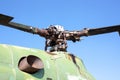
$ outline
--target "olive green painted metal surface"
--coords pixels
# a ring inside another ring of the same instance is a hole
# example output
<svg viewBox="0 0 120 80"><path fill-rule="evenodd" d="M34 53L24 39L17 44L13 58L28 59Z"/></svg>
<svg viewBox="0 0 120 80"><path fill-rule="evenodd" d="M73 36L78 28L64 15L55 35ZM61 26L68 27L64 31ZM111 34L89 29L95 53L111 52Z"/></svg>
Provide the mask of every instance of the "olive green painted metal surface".
<svg viewBox="0 0 120 80"><path fill-rule="evenodd" d="M87 71L84 65L83 64L82 60L66 52L58 52L48 53L44 51L36 49L33 49L21 47L8 45L2 44L0 44L0 76L1 80L95 80ZM44 68L33 74L31 74L24 72L20 70L19 70L18 66L19 60L23 57L27 56L29 55L33 55L38 57L42 60L44 64Z"/></svg>

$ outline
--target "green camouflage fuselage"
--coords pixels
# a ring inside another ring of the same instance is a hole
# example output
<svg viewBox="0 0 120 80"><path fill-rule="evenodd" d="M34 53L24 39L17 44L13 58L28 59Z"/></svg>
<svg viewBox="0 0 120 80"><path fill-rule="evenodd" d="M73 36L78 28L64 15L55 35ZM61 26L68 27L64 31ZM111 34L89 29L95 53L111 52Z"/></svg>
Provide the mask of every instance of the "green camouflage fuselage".
<svg viewBox="0 0 120 80"><path fill-rule="evenodd" d="M67 52L55 52L49 53L41 50L28 48L21 47L8 45L2 44L0 44L0 76L1 80L95 80L87 71L81 59L72 55ZM44 64L44 68L33 74L31 74L21 71L18 67L19 59L20 61L21 57L27 56L29 55L33 55L38 57L42 60Z"/></svg>

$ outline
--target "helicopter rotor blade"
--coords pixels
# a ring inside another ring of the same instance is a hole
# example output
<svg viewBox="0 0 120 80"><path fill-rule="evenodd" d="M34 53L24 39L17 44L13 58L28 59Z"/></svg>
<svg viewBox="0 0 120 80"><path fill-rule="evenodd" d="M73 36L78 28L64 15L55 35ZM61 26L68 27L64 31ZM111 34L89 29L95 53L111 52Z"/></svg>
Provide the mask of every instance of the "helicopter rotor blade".
<svg viewBox="0 0 120 80"><path fill-rule="evenodd" d="M115 25L113 26L104 27L100 28L91 29L83 28L85 29L80 31L76 31L66 32L66 34L70 36L67 36L67 41L68 40L72 40L73 42L81 40L80 39L80 37L85 36L91 36L95 35L108 33L115 32L119 32L119 36L120 34L120 25Z"/></svg>
<svg viewBox="0 0 120 80"><path fill-rule="evenodd" d="M0 15L0 24L4 25L9 22L13 19L13 17L1 14Z"/></svg>
<svg viewBox="0 0 120 80"><path fill-rule="evenodd" d="M27 32L35 34L37 33L37 28L34 27L21 24L20 23L12 22L10 21L14 18L13 17L1 14L0 15L0 24L3 25L13 28Z"/></svg>
<svg viewBox="0 0 120 80"><path fill-rule="evenodd" d="M113 26L105 27L101 28L91 29L88 30L88 36L96 35L101 34L114 32L119 32L120 35L120 25L115 25Z"/></svg>
<svg viewBox="0 0 120 80"><path fill-rule="evenodd" d="M25 25L13 22L9 22L9 24L7 26L20 30L31 33L36 34L37 28Z"/></svg>

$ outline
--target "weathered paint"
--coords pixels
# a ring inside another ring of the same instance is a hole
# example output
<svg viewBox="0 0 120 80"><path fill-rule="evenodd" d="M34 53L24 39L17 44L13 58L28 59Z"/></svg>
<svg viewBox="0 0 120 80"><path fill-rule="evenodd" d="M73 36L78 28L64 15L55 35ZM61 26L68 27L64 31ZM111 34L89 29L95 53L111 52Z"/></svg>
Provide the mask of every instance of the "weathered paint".
<svg viewBox="0 0 120 80"><path fill-rule="evenodd" d="M2 44L0 44L0 76L1 80L95 80L87 71L83 64L82 60L78 58L73 56L73 58L69 53L65 52L58 52L48 53L44 51L36 49L33 49L21 47L8 45ZM22 57L27 56L29 55L33 55L38 57L43 61L44 65L44 69L40 70L37 72L33 74L26 73L18 69L18 63L21 58Z"/></svg>

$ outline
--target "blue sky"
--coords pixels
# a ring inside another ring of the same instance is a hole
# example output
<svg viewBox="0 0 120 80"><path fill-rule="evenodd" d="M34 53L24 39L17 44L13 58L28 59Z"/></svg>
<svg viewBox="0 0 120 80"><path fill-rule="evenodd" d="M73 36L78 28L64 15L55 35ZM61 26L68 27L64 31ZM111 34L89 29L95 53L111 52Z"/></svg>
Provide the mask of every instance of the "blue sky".
<svg viewBox="0 0 120 80"><path fill-rule="evenodd" d="M54 24L58 24L63 26L67 30L81 30L84 28L94 28L107 26L116 25L120 24L120 1L118 0L10 0L1 0L0 3L0 13L6 14L14 17L14 22L16 22L40 28L47 28L49 25ZM87 69L96 79L97 80L120 80L120 57L119 59L120 53L120 38L116 31L115 33L112 33L94 36L86 37L81 42L71 43L73 42L68 42L69 48L68 46L68 51L74 54L82 59ZM38 36L17 30L6 27L0 25L0 43L3 44L7 44L16 45L20 46L33 48L44 49L44 41L45 39Z"/></svg>

